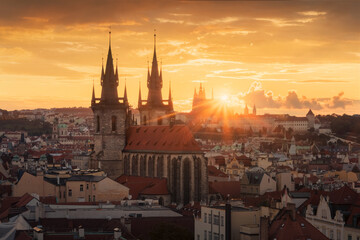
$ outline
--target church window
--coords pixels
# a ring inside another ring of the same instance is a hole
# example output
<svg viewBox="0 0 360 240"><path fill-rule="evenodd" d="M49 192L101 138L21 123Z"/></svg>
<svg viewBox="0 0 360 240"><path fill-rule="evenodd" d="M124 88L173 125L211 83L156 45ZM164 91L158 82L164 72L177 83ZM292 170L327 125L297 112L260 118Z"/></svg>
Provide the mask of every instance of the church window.
<svg viewBox="0 0 360 240"><path fill-rule="evenodd" d="M116 121L117 123L117 117L116 116L112 116L111 119L111 121L112 131L116 131L117 130L117 126Z"/></svg>
<svg viewBox="0 0 360 240"><path fill-rule="evenodd" d="M144 123L142 124L147 125L147 120L146 116L143 117L143 121Z"/></svg>
<svg viewBox="0 0 360 240"><path fill-rule="evenodd" d="M97 116L97 121L96 128L96 132L100 132L100 116Z"/></svg>

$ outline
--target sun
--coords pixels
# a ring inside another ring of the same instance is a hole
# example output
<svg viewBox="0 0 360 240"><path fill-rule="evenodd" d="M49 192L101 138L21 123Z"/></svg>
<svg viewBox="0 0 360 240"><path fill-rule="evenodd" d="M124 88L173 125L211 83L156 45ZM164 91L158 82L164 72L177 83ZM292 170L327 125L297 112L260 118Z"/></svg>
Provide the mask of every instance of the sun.
<svg viewBox="0 0 360 240"><path fill-rule="evenodd" d="M229 96L228 95L224 95L222 96L221 97L221 101L225 102L224 103L228 102L229 98Z"/></svg>

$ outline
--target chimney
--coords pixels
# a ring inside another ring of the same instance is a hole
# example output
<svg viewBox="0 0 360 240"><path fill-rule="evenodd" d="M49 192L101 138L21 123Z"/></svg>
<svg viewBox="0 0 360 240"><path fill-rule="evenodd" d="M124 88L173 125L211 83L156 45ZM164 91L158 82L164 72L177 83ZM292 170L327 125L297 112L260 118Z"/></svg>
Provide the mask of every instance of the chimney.
<svg viewBox="0 0 360 240"><path fill-rule="evenodd" d="M228 200L225 206L225 240L231 240L231 205Z"/></svg>
<svg viewBox="0 0 360 240"><path fill-rule="evenodd" d="M121 230L119 228L115 228L114 231L114 238L115 240L119 240L122 235Z"/></svg>
<svg viewBox="0 0 360 240"><path fill-rule="evenodd" d="M42 228L37 226L38 227L35 227L33 228L34 232L34 239L38 240L42 240L44 239L44 235L43 230Z"/></svg>
<svg viewBox="0 0 360 240"><path fill-rule="evenodd" d="M80 225L78 229L79 233L79 238L85 238L85 233L84 228Z"/></svg>
<svg viewBox="0 0 360 240"><path fill-rule="evenodd" d="M269 218L267 217L260 217L260 240L268 240L269 236L268 237L269 233Z"/></svg>
<svg viewBox="0 0 360 240"><path fill-rule="evenodd" d="M291 218L294 222L296 219L296 208L294 203L288 203L287 205L287 209L290 213Z"/></svg>

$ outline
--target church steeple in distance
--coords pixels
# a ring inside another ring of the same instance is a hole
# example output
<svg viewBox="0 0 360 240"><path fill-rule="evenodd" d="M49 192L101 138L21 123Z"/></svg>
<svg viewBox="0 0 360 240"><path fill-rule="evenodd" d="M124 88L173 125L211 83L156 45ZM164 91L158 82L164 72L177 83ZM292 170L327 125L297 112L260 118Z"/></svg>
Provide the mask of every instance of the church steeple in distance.
<svg viewBox="0 0 360 240"><path fill-rule="evenodd" d="M162 80L161 76L159 74L158 64L156 52L156 34L154 34L154 51L152 64L151 73L148 77L147 86L149 90L147 102L148 106L158 107L159 106L163 106L162 95L161 91L163 83Z"/></svg>
<svg viewBox="0 0 360 240"><path fill-rule="evenodd" d="M114 70L112 53L111 48L111 32L109 32L109 47L106 65L105 72L105 74L103 69L102 72L102 77L101 81L102 89L100 103L105 104L115 104L119 103L118 92L117 93L118 82L119 84L118 80L117 71L115 74Z"/></svg>

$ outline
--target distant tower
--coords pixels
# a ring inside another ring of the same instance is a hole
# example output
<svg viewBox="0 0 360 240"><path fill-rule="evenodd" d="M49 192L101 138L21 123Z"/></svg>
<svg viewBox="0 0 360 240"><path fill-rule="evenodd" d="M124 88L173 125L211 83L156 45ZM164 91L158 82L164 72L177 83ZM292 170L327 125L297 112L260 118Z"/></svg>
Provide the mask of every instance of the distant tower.
<svg viewBox="0 0 360 240"><path fill-rule="evenodd" d="M309 109L309 111L306 116L306 117L308 120L308 128L311 129L309 128L314 128L315 120L315 115L313 113L311 109Z"/></svg>
<svg viewBox="0 0 360 240"><path fill-rule="evenodd" d="M101 98L96 98L94 87L92 95L91 106L94 116L94 125L95 129L94 136L95 147L90 162L90 168L100 168L106 172L111 177L116 177L123 174L122 151L125 146L125 142L126 138L125 134L129 121L129 117L128 104L125 85L124 97L119 99L117 89L119 82L117 65L115 72L114 70L111 46L111 33L109 33L109 47L105 71L104 70L104 66L102 66L101 77L101 83L102 89L101 94Z"/></svg>
<svg viewBox="0 0 360 240"><path fill-rule="evenodd" d="M163 86L162 71L162 66L159 73L158 63L156 53L156 34L154 34L154 51L152 65L151 74L148 66L147 82L148 92L148 96L147 100L142 100L141 95L141 90L139 85L139 94L138 107L140 114L140 125L169 125L174 117L173 110L173 106L171 94L171 87L169 87L169 100L163 100L161 91Z"/></svg>
<svg viewBox="0 0 360 240"><path fill-rule="evenodd" d="M253 110L253 115L256 115L256 107L254 103Z"/></svg>
<svg viewBox="0 0 360 240"><path fill-rule="evenodd" d="M249 115L249 110L247 106L247 103L244 110L244 115Z"/></svg>

